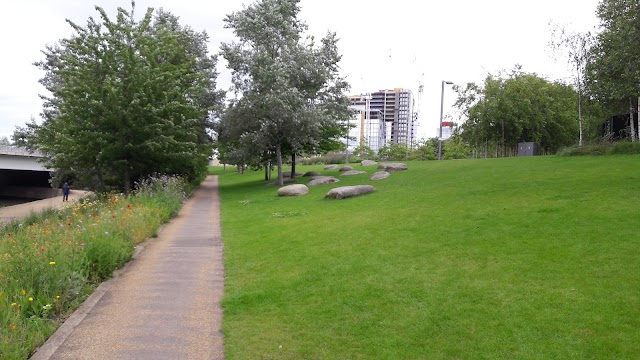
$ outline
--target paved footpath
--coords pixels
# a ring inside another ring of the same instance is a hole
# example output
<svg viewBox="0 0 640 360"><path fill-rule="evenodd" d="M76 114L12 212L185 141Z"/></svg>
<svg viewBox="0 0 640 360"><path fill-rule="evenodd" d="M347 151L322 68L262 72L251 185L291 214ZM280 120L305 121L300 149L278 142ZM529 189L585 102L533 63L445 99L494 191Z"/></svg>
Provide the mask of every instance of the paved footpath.
<svg viewBox="0 0 640 360"><path fill-rule="evenodd" d="M32 212L40 212L49 208L59 208L66 205L72 204L88 192L77 190L72 190L70 193L68 202L62 202L62 195L52 198L34 201L17 205L9 206L0 208L0 226L4 223L8 223L14 220L27 217Z"/></svg>
<svg viewBox="0 0 640 360"><path fill-rule="evenodd" d="M130 263L112 279L102 284L92 295L38 351L31 359L47 359L224 359L223 337L220 331L222 313L220 305L223 289L223 250L220 235L220 219L217 177L209 176L186 203L177 217L164 227L157 238L149 240L143 244L143 248Z"/></svg>

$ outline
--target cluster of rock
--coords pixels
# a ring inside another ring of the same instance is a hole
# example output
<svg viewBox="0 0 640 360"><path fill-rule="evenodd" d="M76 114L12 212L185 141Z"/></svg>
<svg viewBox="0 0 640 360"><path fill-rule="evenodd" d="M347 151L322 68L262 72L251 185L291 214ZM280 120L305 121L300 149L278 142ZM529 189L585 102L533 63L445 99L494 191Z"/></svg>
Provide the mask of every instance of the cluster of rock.
<svg viewBox="0 0 640 360"><path fill-rule="evenodd" d="M308 194L309 190L308 186L315 186L335 183L341 181L334 176L324 176L317 172L311 171L299 176L311 177L311 181L307 185L297 184L281 187L278 191L278 196L302 196ZM357 185L355 186L345 186L332 189L325 195L325 198L336 199L344 199L369 193L375 191L374 187L370 185ZM390 176L390 172L408 170L407 164L399 163L382 163L377 167L382 170L375 173L368 179L374 181L386 179ZM355 170L350 166L329 165L323 169L328 170L337 170L342 172L341 176L351 176L365 174L368 172ZM378 164L375 161L365 160L361 162L361 166L373 166ZM282 174L287 174L292 175L288 172Z"/></svg>

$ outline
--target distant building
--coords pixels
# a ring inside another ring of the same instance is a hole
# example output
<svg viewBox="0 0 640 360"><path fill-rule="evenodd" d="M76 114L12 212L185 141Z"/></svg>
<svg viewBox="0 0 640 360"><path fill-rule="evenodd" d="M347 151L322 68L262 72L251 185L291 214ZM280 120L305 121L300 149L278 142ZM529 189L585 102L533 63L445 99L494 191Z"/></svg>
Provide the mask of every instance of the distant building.
<svg viewBox="0 0 640 360"><path fill-rule="evenodd" d="M453 134L453 129L455 125L453 122L446 121L442 121L442 140L446 140L450 138ZM439 137L439 135L440 127L436 128L436 137Z"/></svg>
<svg viewBox="0 0 640 360"><path fill-rule="evenodd" d="M363 137L366 141L367 145L376 151L381 147L386 145L391 142L399 143L403 143L412 148L417 140L417 129L418 121L417 117L413 112L413 97L411 91L407 89L397 88L392 90L382 90L366 95L351 96L352 106L365 106L362 132Z"/></svg>
<svg viewBox="0 0 640 360"><path fill-rule="evenodd" d="M358 139L352 148L351 144L348 148L353 149L362 143L377 152L379 148L385 145L385 122L381 111L370 108L370 95L357 95L350 97L352 104L350 108L357 111L352 123L355 127L350 130L350 137Z"/></svg>

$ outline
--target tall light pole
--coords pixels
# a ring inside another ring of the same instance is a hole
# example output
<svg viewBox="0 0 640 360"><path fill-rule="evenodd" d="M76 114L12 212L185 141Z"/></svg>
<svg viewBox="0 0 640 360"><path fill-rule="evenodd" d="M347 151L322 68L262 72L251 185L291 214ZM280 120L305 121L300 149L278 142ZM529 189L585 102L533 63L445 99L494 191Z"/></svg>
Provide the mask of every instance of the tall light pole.
<svg viewBox="0 0 640 360"><path fill-rule="evenodd" d="M450 85L454 84L452 83L454 82L442 80L441 101L441 108L440 117L438 145L438 160L441 160L442 156L442 128L443 117L444 95L444 88L445 84Z"/></svg>

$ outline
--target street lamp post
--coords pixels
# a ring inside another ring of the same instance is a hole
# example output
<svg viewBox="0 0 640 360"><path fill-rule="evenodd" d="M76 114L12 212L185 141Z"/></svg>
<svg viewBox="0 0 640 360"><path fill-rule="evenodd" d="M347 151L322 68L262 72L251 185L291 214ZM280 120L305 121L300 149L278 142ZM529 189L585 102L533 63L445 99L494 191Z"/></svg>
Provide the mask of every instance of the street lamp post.
<svg viewBox="0 0 640 360"><path fill-rule="evenodd" d="M444 93L444 88L445 84L450 85L454 84L452 83L454 82L442 80L441 101L441 108L440 117L438 145L438 160L441 160L442 156L442 129L443 115Z"/></svg>

